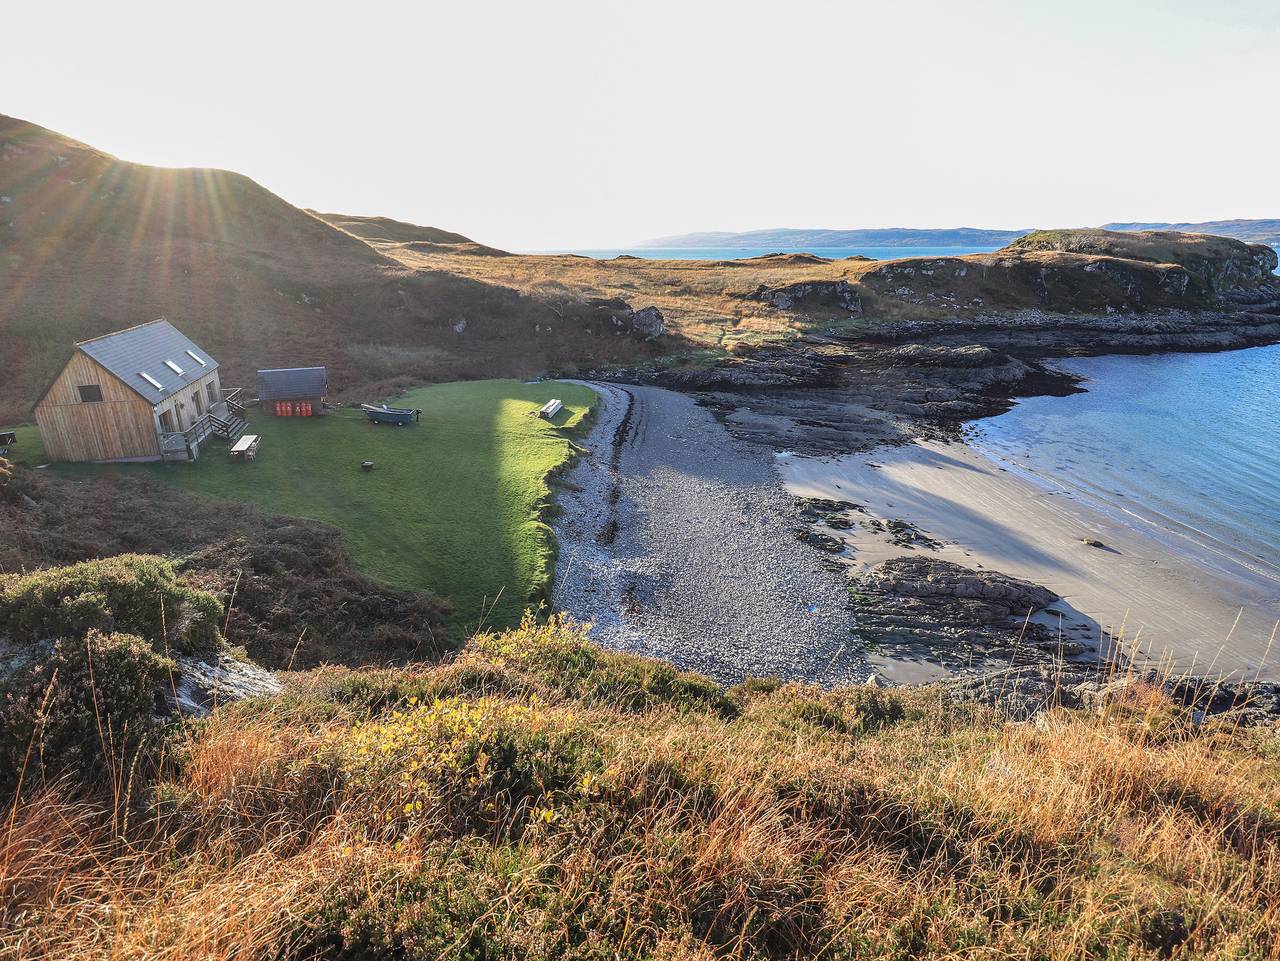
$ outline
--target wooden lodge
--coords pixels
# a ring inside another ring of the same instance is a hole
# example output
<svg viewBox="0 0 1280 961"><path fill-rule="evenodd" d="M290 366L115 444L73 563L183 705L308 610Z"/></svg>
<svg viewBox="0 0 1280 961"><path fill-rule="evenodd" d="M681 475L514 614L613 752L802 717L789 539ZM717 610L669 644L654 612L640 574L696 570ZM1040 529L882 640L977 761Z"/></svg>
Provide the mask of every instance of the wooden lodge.
<svg viewBox="0 0 1280 961"><path fill-rule="evenodd" d="M163 318L76 344L72 356L35 405L34 413L48 456L56 461L195 460L209 438L216 436L235 441L244 430L243 409L235 399L240 390L223 390L217 361Z"/></svg>

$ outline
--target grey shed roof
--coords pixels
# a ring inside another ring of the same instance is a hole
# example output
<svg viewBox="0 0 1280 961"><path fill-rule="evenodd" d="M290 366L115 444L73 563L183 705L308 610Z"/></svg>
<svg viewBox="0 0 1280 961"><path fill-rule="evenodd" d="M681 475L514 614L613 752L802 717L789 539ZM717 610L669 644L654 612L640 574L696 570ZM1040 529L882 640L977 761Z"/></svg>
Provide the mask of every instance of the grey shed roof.
<svg viewBox="0 0 1280 961"><path fill-rule="evenodd" d="M265 401L307 399L321 397L327 395L327 379L325 366L302 368L270 369L258 370L259 399Z"/></svg>
<svg viewBox="0 0 1280 961"><path fill-rule="evenodd" d="M161 319L79 343L77 347L152 404L156 404L218 368L218 362L187 338L165 319Z"/></svg>

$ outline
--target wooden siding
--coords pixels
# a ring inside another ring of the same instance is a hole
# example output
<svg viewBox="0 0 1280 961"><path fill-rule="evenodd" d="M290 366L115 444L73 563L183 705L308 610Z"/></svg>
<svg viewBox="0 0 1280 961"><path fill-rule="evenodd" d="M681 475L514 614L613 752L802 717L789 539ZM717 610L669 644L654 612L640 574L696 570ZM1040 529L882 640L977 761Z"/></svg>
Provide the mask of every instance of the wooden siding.
<svg viewBox="0 0 1280 961"><path fill-rule="evenodd" d="M216 369L199 380L193 382L180 390L155 407L154 421L155 429L159 430L159 417L161 412L168 410L173 412L177 430L187 430L201 416L201 412L208 412L211 406L206 390L206 385L212 381L217 391L220 387L219 373ZM195 405L194 396L200 394L202 406L198 409Z"/></svg>
<svg viewBox="0 0 1280 961"><path fill-rule="evenodd" d="M35 409L35 417L49 457L54 460L76 461L150 457L158 457L160 452L152 406L107 370L80 351L76 352ZM81 403L77 387L92 384L101 386L103 401L94 403Z"/></svg>

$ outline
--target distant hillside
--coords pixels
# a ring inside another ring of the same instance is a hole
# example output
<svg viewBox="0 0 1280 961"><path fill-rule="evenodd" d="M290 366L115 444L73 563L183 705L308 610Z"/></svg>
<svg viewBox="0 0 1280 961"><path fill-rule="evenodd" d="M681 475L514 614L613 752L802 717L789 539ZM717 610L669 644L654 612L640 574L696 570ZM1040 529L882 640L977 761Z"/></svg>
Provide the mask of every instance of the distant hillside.
<svg viewBox="0 0 1280 961"><path fill-rule="evenodd" d="M477 243L460 234L428 226L422 226L389 218L323 213L308 209L307 212L338 228L361 238L377 250L398 260L404 260L400 255L407 252L486 256L509 256L508 252Z"/></svg>
<svg viewBox="0 0 1280 961"><path fill-rule="evenodd" d="M834 248L864 246L895 247L997 247L1009 243L1028 231L1024 230L991 230L976 228L927 229L892 228L848 230L780 228L745 232L707 232L686 234L654 239L638 244L638 248L717 248L740 249L763 248L789 249Z"/></svg>
<svg viewBox="0 0 1280 961"><path fill-rule="evenodd" d="M1261 219L1245 220L1241 219L1193 223L1111 223L1104 225L1104 229L1116 231L1137 231L1166 230L1210 234L1238 239L1253 243L1262 243L1280 247L1280 219Z"/></svg>
<svg viewBox="0 0 1280 961"><path fill-rule="evenodd" d="M328 364L331 387L341 396L375 397L410 384L467 377L530 375L567 362L598 363L649 355L655 349L638 338L582 335L587 323L604 333L582 300L557 289L527 297L479 277L465 278L442 269L419 269L393 258L355 233L394 230L415 238L400 246L446 247L424 238L437 237L484 252L459 234L377 218L343 217L344 230L291 205L242 174L210 169L165 169L129 163L26 121L0 116L0 425L24 420L40 390L68 357L75 341L164 316L217 357L227 386L248 386L259 366Z"/></svg>
<svg viewBox="0 0 1280 961"><path fill-rule="evenodd" d="M780 228L745 232L700 232L653 239L637 244L637 248L708 248L747 249L770 248L782 250L853 247L962 247L1003 246L1026 234L1029 230L993 230L974 228L928 229L909 229L899 228L844 230ZM1254 220L1229 220L1198 223L1111 223L1103 225L1104 230L1129 232L1159 230L1209 234L1280 247L1280 219L1258 219Z"/></svg>
<svg viewBox="0 0 1280 961"><path fill-rule="evenodd" d="M308 213L336 227L368 241L383 241L393 243L424 242L440 244L470 244L475 242L460 234L433 227L417 225L385 217L324 213L308 209Z"/></svg>

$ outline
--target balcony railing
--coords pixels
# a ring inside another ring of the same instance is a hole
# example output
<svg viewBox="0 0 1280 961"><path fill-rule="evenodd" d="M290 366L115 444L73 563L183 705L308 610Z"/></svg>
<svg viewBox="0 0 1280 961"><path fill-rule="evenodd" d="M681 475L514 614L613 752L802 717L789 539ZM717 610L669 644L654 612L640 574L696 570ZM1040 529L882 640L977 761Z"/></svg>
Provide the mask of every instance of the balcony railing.
<svg viewBox="0 0 1280 961"><path fill-rule="evenodd" d="M222 401L229 413L242 417L244 416L244 401L240 398L245 388L231 388L221 390L222 397Z"/></svg>
<svg viewBox="0 0 1280 961"><path fill-rule="evenodd" d="M206 440L215 433L214 417L207 413L202 415L185 430L171 432L161 431L159 435L161 450L162 459L191 459L192 452L197 452Z"/></svg>

